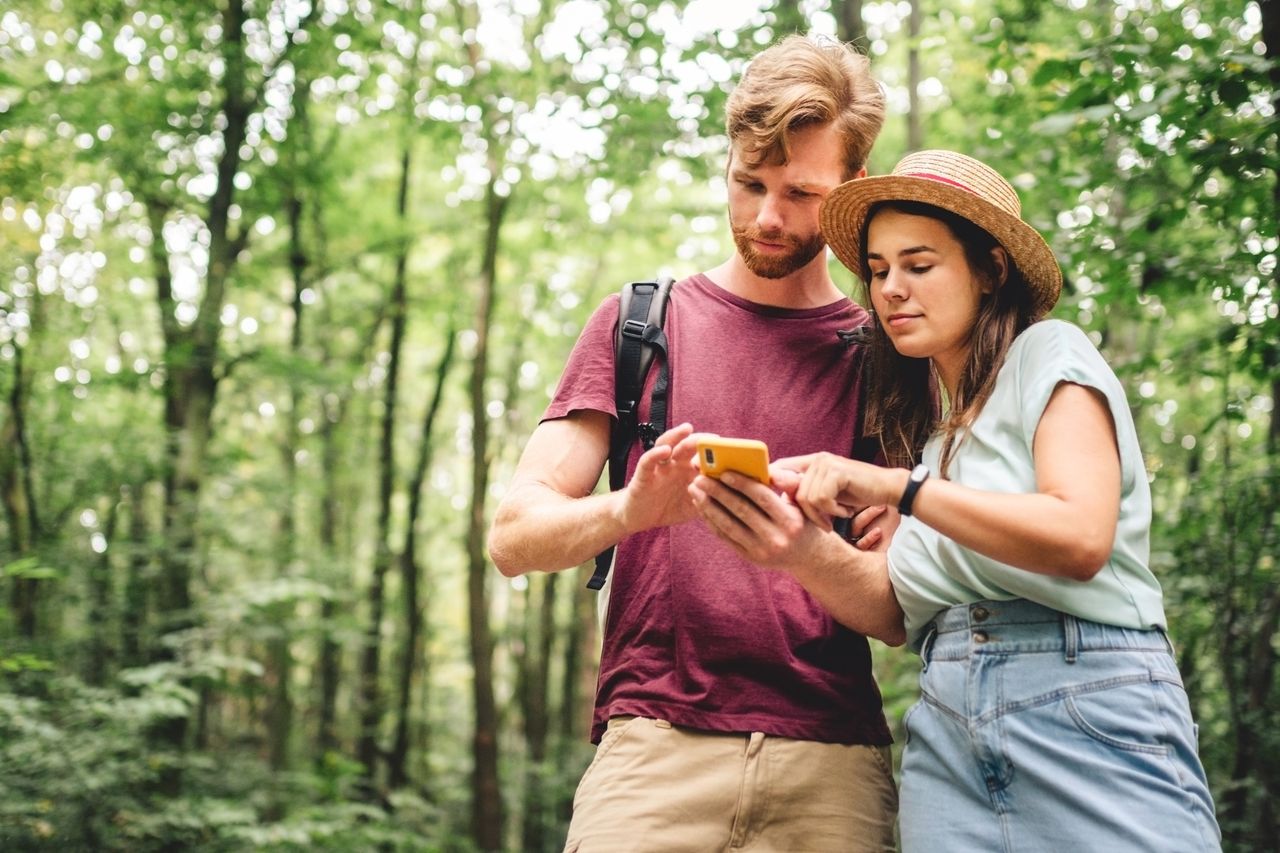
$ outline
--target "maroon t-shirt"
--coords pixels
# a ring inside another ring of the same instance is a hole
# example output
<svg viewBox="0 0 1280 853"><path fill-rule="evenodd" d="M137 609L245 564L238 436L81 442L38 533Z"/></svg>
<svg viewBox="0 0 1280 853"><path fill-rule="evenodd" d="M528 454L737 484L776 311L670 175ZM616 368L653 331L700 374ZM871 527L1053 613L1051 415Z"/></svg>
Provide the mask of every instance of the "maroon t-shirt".
<svg viewBox="0 0 1280 853"><path fill-rule="evenodd" d="M678 526L651 530L623 540L616 550L591 739L598 743L609 718L624 714L650 717L701 730L763 733L821 742L882 745L891 743L865 637L840 625L790 576L743 561L698 519ZM670 426L687 421L698 431L766 441L773 459L819 451L849 454L854 436L859 389L856 351L845 346L836 333L867 322L866 312L847 298L817 309L786 309L754 304L729 293L699 274L674 287L665 324L671 356ZM577 410L596 410L615 416L613 336L619 307L616 294L597 308L577 342L544 420L557 419ZM629 476L642 450L637 442L628 464Z"/></svg>

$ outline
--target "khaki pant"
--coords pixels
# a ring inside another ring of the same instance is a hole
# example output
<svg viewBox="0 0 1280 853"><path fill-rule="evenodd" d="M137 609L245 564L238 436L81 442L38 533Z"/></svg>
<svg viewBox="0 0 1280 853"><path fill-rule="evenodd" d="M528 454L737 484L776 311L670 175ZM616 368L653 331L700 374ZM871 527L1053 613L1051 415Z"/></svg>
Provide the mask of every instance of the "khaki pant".
<svg viewBox="0 0 1280 853"><path fill-rule="evenodd" d="M893 850L897 800L888 747L834 745L765 735L710 733L676 727L665 721L626 717L611 720L594 759L578 785L565 853L673 853L677 851L777 851L783 853Z"/></svg>

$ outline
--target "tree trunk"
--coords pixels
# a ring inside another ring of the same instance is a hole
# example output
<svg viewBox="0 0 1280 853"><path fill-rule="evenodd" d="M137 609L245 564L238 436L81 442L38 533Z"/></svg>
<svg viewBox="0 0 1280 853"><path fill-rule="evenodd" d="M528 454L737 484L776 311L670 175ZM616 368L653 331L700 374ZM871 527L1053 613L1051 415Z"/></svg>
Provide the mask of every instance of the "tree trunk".
<svg viewBox="0 0 1280 853"><path fill-rule="evenodd" d="M862 17L862 0L842 0L838 4L838 15L837 19L838 35L841 41L853 43L864 50L868 49L866 42L866 33Z"/></svg>
<svg viewBox="0 0 1280 853"><path fill-rule="evenodd" d="M470 398L472 421L472 491L467 540L468 560L468 602L470 645L474 673L473 690L475 724L473 741L472 834L477 847L484 852L502 848L503 814L498 774L497 745L498 721L493 682L493 642L489 620L487 586L489 564L485 553L486 505L489 472L488 423L486 385L489 355L489 337L495 301L497 255L501 228L510 199L498 194L495 184L500 174L490 145L490 180L486 190L486 230L480 293L475 314L475 357L470 383Z"/></svg>
<svg viewBox="0 0 1280 853"><path fill-rule="evenodd" d="M397 255L395 274L390 301L391 337L382 423L379 462L379 504L374 563L368 596L370 611L364 649L361 686L361 717L358 759L364 766L366 778L371 786L376 778L378 751L377 736L383 710L383 703L379 681L382 647L381 627L383 618L385 578L393 559L390 541L391 507L394 488L395 461L394 457L395 421L398 410L398 384L400 360L407 323L407 278L408 244L407 209L411 170L411 141L406 139L402 151L400 180L397 201L398 220L404 242Z"/></svg>
<svg viewBox="0 0 1280 853"><path fill-rule="evenodd" d="M293 287L290 356L294 363L302 363L305 302L303 297L308 285L309 254L303 226L304 210L302 176L311 159L308 153L310 130L308 109L311 92L308 80L299 73L295 78L292 100L293 116L287 150L292 180L286 191L285 206L289 229L289 265ZM296 605L290 600L275 608L274 628L280 632L268 645L274 681L268 718L269 763L274 771L287 767L294 710L291 681L294 663L291 646L292 624L296 614ZM286 415L284 439L280 449L284 478L284 490L279 526L277 577L292 577L295 573L297 554L297 456L300 440L299 421L303 396L300 380L291 372L288 379L289 406Z"/></svg>
<svg viewBox="0 0 1280 853"><path fill-rule="evenodd" d="M277 772L287 767L293 716L291 685L293 659L290 642L296 607L289 601L273 605L271 630L276 632L269 642L268 654L272 676L270 704L268 712L268 754L270 767ZM296 526L297 466L296 457L299 441L298 419L302 396L297 377L289 374L289 399L284 438L280 449L284 486L278 523L277 558L277 577L289 577L294 574L297 546ZM301 362L304 307L302 295L306 287L307 258L301 227L303 203L295 185L287 197L285 205L290 229L290 263L293 285L290 355L295 362ZM305 96L294 95L295 121L305 116ZM299 80L294 93L306 91L305 83Z"/></svg>
<svg viewBox="0 0 1280 853"><path fill-rule="evenodd" d="M145 634L149 610L150 560L151 547L145 507L145 485L139 484L126 489L123 497L128 515L128 545L127 568L124 591L124 602L121 612L121 644L122 662L125 667L140 667L151 657Z"/></svg>
<svg viewBox="0 0 1280 853"><path fill-rule="evenodd" d="M1265 48L1265 56L1271 63L1269 73L1273 93L1272 97L1273 115L1280 111L1280 0L1259 0L1262 23L1262 37ZM1272 369L1271 398L1273 402L1268 440L1268 450L1273 463L1272 471L1276 470L1274 461L1280 457L1280 365L1272 364ZM1273 221L1280 219L1280 169L1273 169L1272 188L1273 210ZM1273 265L1272 280L1272 294L1280 292L1280 268ZM1273 357L1280 359L1280 354Z"/></svg>
<svg viewBox="0 0 1280 853"><path fill-rule="evenodd" d="M235 189L234 178L239 170L250 105L245 93L244 10L237 0L229 0L223 10L222 38L224 51L222 152L217 165L217 186L209 202L205 223L210 236L208 272L197 316L190 329L183 329L177 321L163 227L168 211L154 199L147 200L152 232L152 252L164 345L166 456L162 581L159 586L159 609L164 630L178 633L195 625L191 585L197 561L200 494L202 490L217 386L216 370L219 356L220 315L230 274L247 237L247 230L233 238L229 230ZM161 726L160 734L171 746L180 747L186 742L186 718L176 717ZM166 774L161 786L176 794L181 780L176 772Z"/></svg>
<svg viewBox="0 0 1280 853"><path fill-rule="evenodd" d="M97 558L88 562L89 623L92 627L89 634L88 655L85 677L87 684L102 686L115 654L109 639L113 632L107 629L114 617L112 573L112 553L114 549L120 499L119 494L109 496L105 510L105 524L102 532L106 539L107 547Z"/></svg>
<svg viewBox="0 0 1280 853"><path fill-rule="evenodd" d="M405 614L406 633L398 681L397 720L394 741L388 764L389 786L394 789L404 786L408 781L406 765L409 748L409 724L414 675L421 651L423 611L419 586L419 567L416 559L417 543L416 531L421 509L426 479L430 469L434 447L432 440L434 424L442 405L444 388L452 364L457 336L453 329L448 329L444 351L436 370L434 393L424 415L417 462L410 485L406 540L401 554L402 592Z"/></svg>
<svg viewBox="0 0 1280 853"><path fill-rule="evenodd" d="M528 749L528 762L522 834L523 850L536 852L548 849L550 821L547 796L550 789L552 767L547 763L547 744L550 725L549 688L550 663L555 632L555 607L558 572L531 578L526 617L527 630L523 663L525 737ZM541 589L540 600L533 593Z"/></svg>
<svg viewBox="0 0 1280 853"><path fill-rule="evenodd" d="M795 33L804 34L809 30L808 22L801 7L800 0L777 0L773 6L774 26L778 38Z"/></svg>
<svg viewBox="0 0 1280 853"><path fill-rule="evenodd" d="M574 765L579 746L588 739L594 707L594 698L598 672L595 655L598 648L598 633L597 598L595 594L582 594L581 587L593 566L589 564L577 572L571 591L569 623L562 654L564 663L562 675L561 696L557 728L558 766L569 767ZM567 823L571 814L573 791L569 788L557 805L556 812L561 821Z"/></svg>
<svg viewBox="0 0 1280 853"><path fill-rule="evenodd" d="M0 498L3 502L12 543L12 551L19 559L33 553L38 529L38 517L35 495L32 489L31 459L26 431L27 379L24 364L24 347L14 344L14 377L8 400L9 416L0 429ZM19 635L28 640L34 639L37 632L37 601L39 588L36 579L19 576L13 578L10 590L10 605Z"/></svg>
<svg viewBox="0 0 1280 853"><path fill-rule="evenodd" d="M921 23L920 0L909 0L908 31L908 84L909 106L907 117L907 148L908 152L921 150L923 146L919 97L919 89L921 81L920 60L920 35Z"/></svg>
<svg viewBox="0 0 1280 853"><path fill-rule="evenodd" d="M336 702L338 685L340 678L340 649L334 637L334 621L338 611L337 591L331 590L322 602L321 613L322 637L316 675L319 688L317 746L316 763L322 766L327 755L338 750L336 722ZM335 561L338 553L337 530L340 498L338 478L339 456L335 432L340 412L326 410L322 416L322 480L321 517L319 537L325 559Z"/></svg>

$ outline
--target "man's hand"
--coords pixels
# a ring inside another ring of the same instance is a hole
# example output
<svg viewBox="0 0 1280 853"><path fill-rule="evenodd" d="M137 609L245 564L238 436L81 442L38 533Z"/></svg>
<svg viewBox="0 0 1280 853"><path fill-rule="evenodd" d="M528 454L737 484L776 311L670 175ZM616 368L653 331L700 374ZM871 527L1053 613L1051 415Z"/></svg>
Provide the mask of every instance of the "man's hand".
<svg viewBox="0 0 1280 853"><path fill-rule="evenodd" d="M625 529L633 533L657 527L679 524L696 517L697 511L689 492L689 487L697 472L693 464L696 448L696 437L690 424L684 423L665 431L656 441L655 446L641 455L632 478L621 492L622 504L619 515Z"/></svg>
<svg viewBox="0 0 1280 853"><path fill-rule="evenodd" d="M708 526L746 560L765 568L784 571L801 584L838 621L852 630L897 646L905 640L902 612L891 588L884 554L858 552L831 530L828 517L825 529L806 516L791 498L803 478L795 470L771 468L771 477L778 492L750 478L728 471L718 480L699 475L688 489ZM859 530L879 520L884 515L868 514Z"/></svg>
<svg viewBox="0 0 1280 853"><path fill-rule="evenodd" d="M781 494L751 478L734 472L726 472L718 479L698 475L688 490L700 514L712 530L746 560L766 568L785 569L805 559L823 533L807 521L797 506L786 496L784 486Z"/></svg>

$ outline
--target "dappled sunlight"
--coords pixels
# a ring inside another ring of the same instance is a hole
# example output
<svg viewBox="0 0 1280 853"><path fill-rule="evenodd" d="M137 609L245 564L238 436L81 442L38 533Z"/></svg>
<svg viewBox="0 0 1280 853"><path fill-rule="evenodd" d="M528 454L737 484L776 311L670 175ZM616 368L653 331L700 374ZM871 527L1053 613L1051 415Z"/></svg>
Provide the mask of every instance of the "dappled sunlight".
<svg viewBox="0 0 1280 853"><path fill-rule="evenodd" d="M734 251L726 220L724 101L752 55L790 31L847 38L846 6L827 0L279 0L245 3L23 1L0 10L0 775L11 795L0 818L0 849L63 849L460 849L483 846L472 829L475 767L501 782L500 850L559 850L577 776L591 756L584 734L601 638L580 572L500 578L486 553L485 528L558 381L574 337L623 282L711 269ZM1056 315L1082 326L1127 388L1153 496L1152 549L1224 826L1238 851L1275 832L1276 771L1255 760L1280 748L1274 666L1278 359L1276 105L1260 4L1207 0L1059 0L1033 5L964 0L924 8L917 39L908 38L913 0L866 0L857 34L886 93L889 117L868 166L880 174L908 147L908 118L917 121L924 147L955 147L1001 167L1061 263L1066 283ZM876 648L876 669L893 727L916 694L917 657ZM858 283L832 260L831 275L858 298Z"/></svg>

